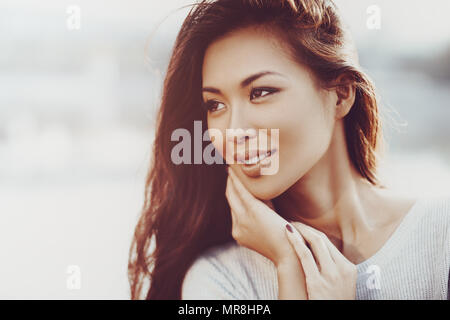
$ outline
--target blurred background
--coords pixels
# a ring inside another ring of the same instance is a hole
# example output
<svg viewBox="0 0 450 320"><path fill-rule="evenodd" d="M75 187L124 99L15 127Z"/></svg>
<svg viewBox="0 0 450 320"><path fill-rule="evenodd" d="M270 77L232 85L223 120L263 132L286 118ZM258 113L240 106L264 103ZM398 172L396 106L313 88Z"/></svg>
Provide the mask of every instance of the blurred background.
<svg viewBox="0 0 450 320"><path fill-rule="evenodd" d="M127 272L128 253L133 231L143 200L144 180L149 161L155 118L162 82L173 42L188 9L174 10L193 1L174 0L162 1L138 0L127 1L107 0L48 0L42 1L2 0L0 6L0 299L129 299ZM385 135L388 146L381 173L388 185L410 193L433 196L450 193L450 19L450 0L415 1L409 0L337 0L345 21L350 28L359 51L361 65L374 80L381 98Z"/></svg>

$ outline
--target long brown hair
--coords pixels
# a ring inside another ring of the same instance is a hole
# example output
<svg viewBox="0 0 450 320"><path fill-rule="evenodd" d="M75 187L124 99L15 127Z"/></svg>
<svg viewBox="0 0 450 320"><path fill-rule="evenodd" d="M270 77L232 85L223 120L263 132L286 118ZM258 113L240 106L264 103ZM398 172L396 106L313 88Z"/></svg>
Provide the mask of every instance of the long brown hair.
<svg viewBox="0 0 450 320"><path fill-rule="evenodd" d="M321 0L225 0L209 1L205 0L192 6L177 36L163 85L162 100L157 118L155 138L152 153L152 159L145 186L145 200L130 249L128 272L132 299L141 299L145 280L150 284L145 299L180 299L182 282L189 267L200 254L210 247L232 241L230 208L225 196L226 174L223 164L204 164L176 165L171 160L171 151L176 142L171 141L172 131L183 127L194 137L194 120L201 121L206 129L206 112L200 107L202 102L201 89L202 82L201 73L204 53L208 45L218 38L234 30L250 26L259 26L278 35L288 46L295 59L309 68L324 87L334 87L344 84L334 82L341 74L346 74L345 79L355 85L356 91L355 103L344 119L348 152L352 163L361 175L374 185L380 185L376 175L377 158L382 139L380 122L375 89L370 79L360 68L353 45L341 21L336 7L331 1ZM202 148L211 142L202 142Z"/></svg>

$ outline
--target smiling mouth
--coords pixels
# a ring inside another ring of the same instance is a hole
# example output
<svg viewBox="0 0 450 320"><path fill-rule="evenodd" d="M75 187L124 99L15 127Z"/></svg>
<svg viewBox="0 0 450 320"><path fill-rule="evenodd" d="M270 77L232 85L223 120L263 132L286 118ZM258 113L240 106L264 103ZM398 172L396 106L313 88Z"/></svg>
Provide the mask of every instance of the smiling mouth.
<svg viewBox="0 0 450 320"><path fill-rule="evenodd" d="M245 156L243 155L235 154L235 161L240 164L247 165L245 166L250 166L258 163L266 158L271 156L272 154L276 152L276 149L266 151L264 150L262 151L258 150L250 152L248 150L245 154Z"/></svg>

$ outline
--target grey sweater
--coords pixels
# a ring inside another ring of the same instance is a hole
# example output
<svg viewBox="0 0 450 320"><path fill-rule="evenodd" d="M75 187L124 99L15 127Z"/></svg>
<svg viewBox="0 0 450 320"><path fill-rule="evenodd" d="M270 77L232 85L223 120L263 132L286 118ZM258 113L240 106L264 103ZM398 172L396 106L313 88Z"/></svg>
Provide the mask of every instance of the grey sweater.
<svg viewBox="0 0 450 320"><path fill-rule="evenodd" d="M420 197L410 210L384 245L371 257L357 265L358 274L357 278L356 299L449 299L450 247L450 196L441 196L437 197ZM270 260L256 252L233 242L211 248L197 258L187 272L182 285L182 299L247 299L258 300L262 299L273 300L278 298L278 288L276 267Z"/></svg>

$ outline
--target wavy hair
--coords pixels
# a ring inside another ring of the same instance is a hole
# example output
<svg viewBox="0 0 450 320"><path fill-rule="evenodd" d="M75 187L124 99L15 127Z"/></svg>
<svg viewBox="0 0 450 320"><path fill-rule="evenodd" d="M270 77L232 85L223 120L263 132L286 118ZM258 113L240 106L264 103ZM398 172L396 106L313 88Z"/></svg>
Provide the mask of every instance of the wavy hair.
<svg viewBox="0 0 450 320"><path fill-rule="evenodd" d="M176 39L164 81L149 171L146 178L144 204L136 227L129 254L128 273L132 299L180 299L182 282L187 271L198 256L210 247L232 241L230 209L225 194L227 174L222 164L205 164L175 165L171 160L171 151L175 143L170 138L175 129L184 128L194 136L194 121L200 121L206 126L206 113L202 107L201 87L202 83L201 72L205 49L215 40L233 31L250 26L256 26L277 36L285 44L296 61L308 67L323 86L329 88L351 83L357 88L354 105L344 119L346 139L350 160L361 176L374 185L381 186L376 175L377 161L382 143L381 125L375 89L369 77L361 70L353 43L346 28L342 24L338 10L332 1L320 0L205 0L193 5L183 23ZM150 284L149 289L143 293L144 283L147 279ZM346 74L345 82L337 82L338 76Z"/></svg>

